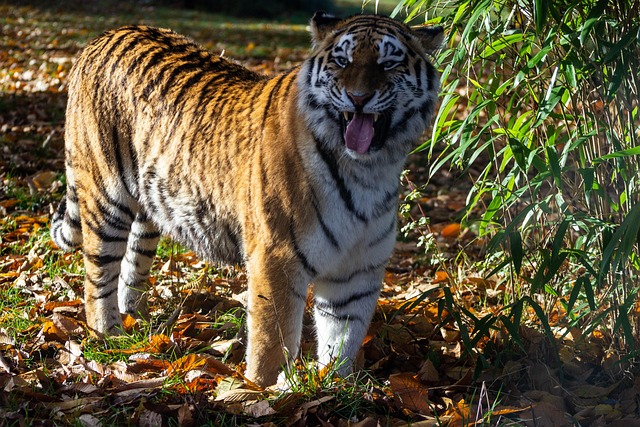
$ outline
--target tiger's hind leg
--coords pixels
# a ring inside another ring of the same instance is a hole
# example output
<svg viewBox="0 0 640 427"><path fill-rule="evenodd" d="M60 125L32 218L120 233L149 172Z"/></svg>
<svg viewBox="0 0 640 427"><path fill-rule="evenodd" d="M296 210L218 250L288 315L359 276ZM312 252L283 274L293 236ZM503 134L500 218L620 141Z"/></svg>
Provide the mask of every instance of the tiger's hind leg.
<svg viewBox="0 0 640 427"><path fill-rule="evenodd" d="M71 251L78 248L82 245L82 235L77 192L72 168L69 167L67 171L67 189L65 197L62 199L55 213L52 218L50 230L51 237L58 247L66 251Z"/></svg>
<svg viewBox="0 0 640 427"><path fill-rule="evenodd" d="M118 304L120 312L143 318L147 318L147 308L145 294L147 287L147 280L160 237L160 232L144 212L139 212L131 226L131 230L127 243L126 253L122 261L118 287Z"/></svg>
<svg viewBox="0 0 640 427"><path fill-rule="evenodd" d="M333 278L314 282L314 315L318 344L318 361L321 367L328 366L333 363L340 375L344 376L350 373L357 354L363 342L376 306L382 282L382 268L375 271L357 271L344 278Z"/></svg>
<svg viewBox="0 0 640 427"><path fill-rule="evenodd" d="M96 183L78 188L78 195L80 202L80 216L82 228L83 248L86 275L85 280L85 307L88 325L98 336L119 334L122 330L122 321L118 307L118 285L121 272L121 264L127 250L127 245L132 225L136 215L130 206L135 206L131 200L127 203L113 196L123 193L117 189L110 191L104 183Z"/></svg>

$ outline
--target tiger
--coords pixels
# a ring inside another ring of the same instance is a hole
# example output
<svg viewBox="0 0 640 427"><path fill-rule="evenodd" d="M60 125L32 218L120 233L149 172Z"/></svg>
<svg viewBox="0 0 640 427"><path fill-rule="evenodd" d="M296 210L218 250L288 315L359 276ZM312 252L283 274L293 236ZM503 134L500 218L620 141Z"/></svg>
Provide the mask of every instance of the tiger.
<svg viewBox="0 0 640 427"><path fill-rule="evenodd" d="M191 249L203 260L243 265L248 279L245 377L259 386L275 384L282 369L299 354L304 312L311 289L319 366L335 366L339 375L351 373L371 321L382 286L384 271L395 244L400 178L408 153L429 128L441 84L432 58L444 39L441 26L410 27L386 16L361 14L344 19L319 11L310 20L311 53L302 63L279 75L264 75L206 50L191 39L166 29L135 25L108 31L94 39L80 52L69 75L65 130L66 194L52 217L50 232L55 245L67 251L82 248L85 269L84 294L87 328L99 337L122 334L122 313L139 316L144 310L147 281L159 240L163 234Z"/></svg>

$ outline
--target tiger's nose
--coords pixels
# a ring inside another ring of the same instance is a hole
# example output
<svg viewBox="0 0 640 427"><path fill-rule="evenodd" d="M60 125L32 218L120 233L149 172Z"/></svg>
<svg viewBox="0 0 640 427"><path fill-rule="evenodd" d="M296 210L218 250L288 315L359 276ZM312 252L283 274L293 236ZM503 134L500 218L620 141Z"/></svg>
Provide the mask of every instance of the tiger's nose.
<svg viewBox="0 0 640 427"><path fill-rule="evenodd" d="M361 107L365 105L368 101L372 99L374 94L372 93L363 94L360 92L353 92L347 91L347 95L349 99L353 102L354 106L359 107Z"/></svg>

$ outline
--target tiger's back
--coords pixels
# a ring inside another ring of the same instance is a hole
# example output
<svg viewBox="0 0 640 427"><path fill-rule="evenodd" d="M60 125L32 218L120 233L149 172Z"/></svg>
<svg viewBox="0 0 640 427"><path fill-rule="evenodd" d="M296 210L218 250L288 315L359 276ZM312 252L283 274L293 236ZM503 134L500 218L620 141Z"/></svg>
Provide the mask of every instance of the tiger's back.
<svg viewBox="0 0 640 427"><path fill-rule="evenodd" d="M313 282L320 362L326 364L333 358L353 360L369 323L380 287L383 271L394 243L399 173L408 152L428 123L438 88L437 74L420 49L438 45L441 29L417 35L403 25L387 18L362 16L343 21L318 13L312 22L315 51L303 65L270 79L207 52L191 41L168 30L133 26L109 32L90 43L78 58L70 77L66 127L67 197L52 220L51 235L58 245L68 250L82 245L86 266L85 295L88 325L99 334L115 334L121 324L119 312L137 313L159 237L165 233L195 250L204 259L246 264L249 279L247 376L264 385L274 382L280 364L297 353L308 284Z"/></svg>
<svg viewBox="0 0 640 427"><path fill-rule="evenodd" d="M220 57L214 56L186 38L167 30L146 27L132 26L109 32L89 45L78 58L70 81L66 128L67 162L83 183L101 184L104 203L127 216L141 212L153 217L162 232L190 246L203 258L241 264L242 252L236 208L246 196L242 192L247 189L231 183L248 182L246 162L256 145L251 143L266 129L267 112L273 107L273 100L267 100L270 83L266 78ZM128 207L132 212L117 210L117 203ZM263 122L251 119L257 115L263 118Z"/></svg>

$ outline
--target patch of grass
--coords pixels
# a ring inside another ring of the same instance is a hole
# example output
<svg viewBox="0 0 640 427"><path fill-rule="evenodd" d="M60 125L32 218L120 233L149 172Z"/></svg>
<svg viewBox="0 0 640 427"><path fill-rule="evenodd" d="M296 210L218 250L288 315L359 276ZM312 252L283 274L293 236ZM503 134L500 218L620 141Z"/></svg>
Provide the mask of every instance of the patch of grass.
<svg viewBox="0 0 640 427"><path fill-rule="evenodd" d="M86 359L95 361L98 363L112 363L118 361L127 361L132 349L139 348L142 353L149 343L150 331L150 324L143 322L142 328L134 331L117 336L109 336L102 339L89 339L84 342L83 354Z"/></svg>
<svg viewBox="0 0 640 427"><path fill-rule="evenodd" d="M236 336L245 323L245 310L241 307L235 307L217 316L212 326L216 329L220 330L225 340Z"/></svg>
<svg viewBox="0 0 640 427"><path fill-rule="evenodd" d="M26 185L22 179L15 178L10 175L5 180L5 184L3 189L5 193L4 198L7 200L11 200L13 204L12 207L13 210L35 212L41 211L48 202L48 198L45 193L33 191Z"/></svg>
<svg viewBox="0 0 640 427"><path fill-rule="evenodd" d="M166 259L176 255L183 254L190 251L189 249L176 242L169 237L163 236L160 240L157 247L156 254L157 258L162 259Z"/></svg>
<svg viewBox="0 0 640 427"><path fill-rule="evenodd" d="M383 385L371 375L365 371L359 371L342 378L338 374L339 365L331 365L322 369L312 360L305 359L296 363L295 367L284 370L286 392L276 396L272 406L276 408L287 406L293 396L300 401L308 402L325 397L332 397L326 404L326 411L333 416L346 419L362 418L363 414L369 415L373 414L388 415L390 409L385 405L381 405L374 400L380 396L384 396Z"/></svg>
<svg viewBox="0 0 640 427"><path fill-rule="evenodd" d="M24 331L37 324L37 322L29 318L28 314L34 306L34 302L32 298L25 296L21 290L12 286L0 286L0 329L11 336L17 342L22 342L27 341L30 337Z"/></svg>

